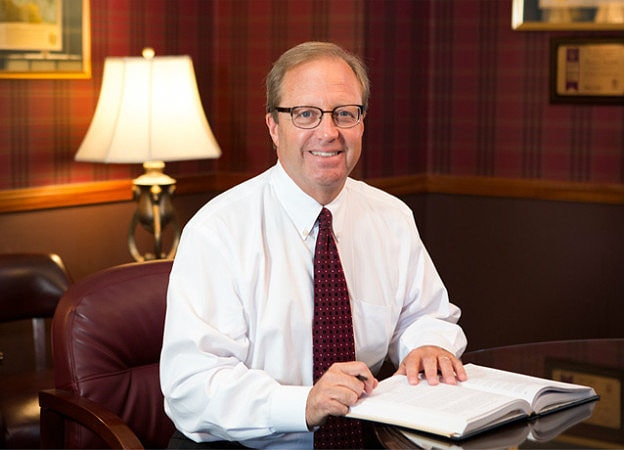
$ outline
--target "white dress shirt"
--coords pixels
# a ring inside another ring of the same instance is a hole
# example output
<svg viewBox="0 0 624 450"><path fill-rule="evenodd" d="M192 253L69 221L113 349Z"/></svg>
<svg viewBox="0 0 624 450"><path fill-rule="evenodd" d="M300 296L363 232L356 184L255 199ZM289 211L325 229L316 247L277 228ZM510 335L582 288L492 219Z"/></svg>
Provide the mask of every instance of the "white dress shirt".
<svg viewBox="0 0 624 450"><path fill-rule="evenodd" d="M308 431L305 418L306 399L312 383L313 256L317 232L316 220L323 207L297 187L278 163L264 173L212 199L188 223L183 232L170 278L160 371L166 411L179 431L195 441L234 440L251 447L313 448L313 433ZM467 342L457 322L461 311L449 301L446 290L418 234L412 211L401 200L359 181L349 179L339 196L326 206L333 214L333 228L348 286L354 325L356 357L376 372L388 354L396 366L412 349L424 345L438 345L460 356Z"/></svg>

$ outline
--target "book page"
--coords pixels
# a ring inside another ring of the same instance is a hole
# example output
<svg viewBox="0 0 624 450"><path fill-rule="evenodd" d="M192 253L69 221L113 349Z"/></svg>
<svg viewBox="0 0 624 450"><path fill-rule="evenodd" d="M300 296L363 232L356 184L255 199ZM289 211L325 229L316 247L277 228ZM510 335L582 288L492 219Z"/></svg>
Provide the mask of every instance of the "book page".
<svg viewBox="0 0 624 450"><path fill-rule="evenodd" d="M470 387L490 392L503 393L522 398L531 404L536 395L544 388L546 380L535 379L524 375L484 367L471 364L465 364L465 369L469 378L463 384Z"/></svg>
<svg viewBox="0 0 624 450"><path fill-rule="evenodd" d="M393 376L381 382L371 394L363 397L352 407L348 416L378 421L448 436L457 436L496 422L500 419L508 420L513 417L524 416L530 414L530 406L526 402L503 395L471 389L463 384L452 385L442 384L432 386L422 379L418 385L410 385L405 376Z"/></svg>
<svg viewBox="0 0 624 450"><path fill-rule="evenodd" d="M531 404L533 409L538 413L550 405L557 405L561 403L570 402L596 394L588 387L546 379L469 364L464 367L468 375L468 380L462 383L467 386L491 392L509 395L524 399Z"/></svg>

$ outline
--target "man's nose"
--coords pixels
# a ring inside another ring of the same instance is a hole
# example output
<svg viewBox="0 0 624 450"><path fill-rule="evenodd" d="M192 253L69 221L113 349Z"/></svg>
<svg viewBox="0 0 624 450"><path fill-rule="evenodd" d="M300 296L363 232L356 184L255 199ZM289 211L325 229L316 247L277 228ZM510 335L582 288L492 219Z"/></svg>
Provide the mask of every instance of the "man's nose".
<svg viewBox="0 0 624 450"><path fill-rule="evenodd" d="M336 137L339 133L333 118L332 112L324 112L320 123L318 127L321 132L324 136L331 137Z"/></svg>

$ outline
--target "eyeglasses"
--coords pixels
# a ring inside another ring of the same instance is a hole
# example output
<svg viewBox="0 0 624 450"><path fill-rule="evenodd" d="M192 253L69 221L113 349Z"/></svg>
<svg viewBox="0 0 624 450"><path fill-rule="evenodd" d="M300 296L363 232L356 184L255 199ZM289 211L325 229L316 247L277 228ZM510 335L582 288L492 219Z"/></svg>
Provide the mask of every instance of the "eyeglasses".
<svg viewBox="0 0 624 450"><path fill-rule="evenodd" d="M284 113L290 113L291 119L294 126L303 129L312 129L318 126L321 122L324 114L331 114L333 120L336 127L343 128L351 128L357 125L361 120L363 109L363 105L341 105L329 111L325 111L320 108L311 106L297 106L289 108L281 107L275 107L273 110Z"/></svg>

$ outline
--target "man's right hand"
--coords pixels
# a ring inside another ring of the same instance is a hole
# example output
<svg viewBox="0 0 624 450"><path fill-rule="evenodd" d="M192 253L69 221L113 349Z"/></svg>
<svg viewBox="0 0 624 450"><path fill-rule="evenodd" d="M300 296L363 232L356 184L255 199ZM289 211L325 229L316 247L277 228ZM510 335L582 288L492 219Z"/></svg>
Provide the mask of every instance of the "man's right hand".
<svg viewBox="0 0 624 450"><path fill-rule="evenodd" d="M363 362L356 361L343 363L334 363L313 386L308 396L306 406L306 419L309 429L323 424L329 415L338 416L343 416L348 413L350 407L364 394L370 394L377 385L378 381Z"/></svg>

